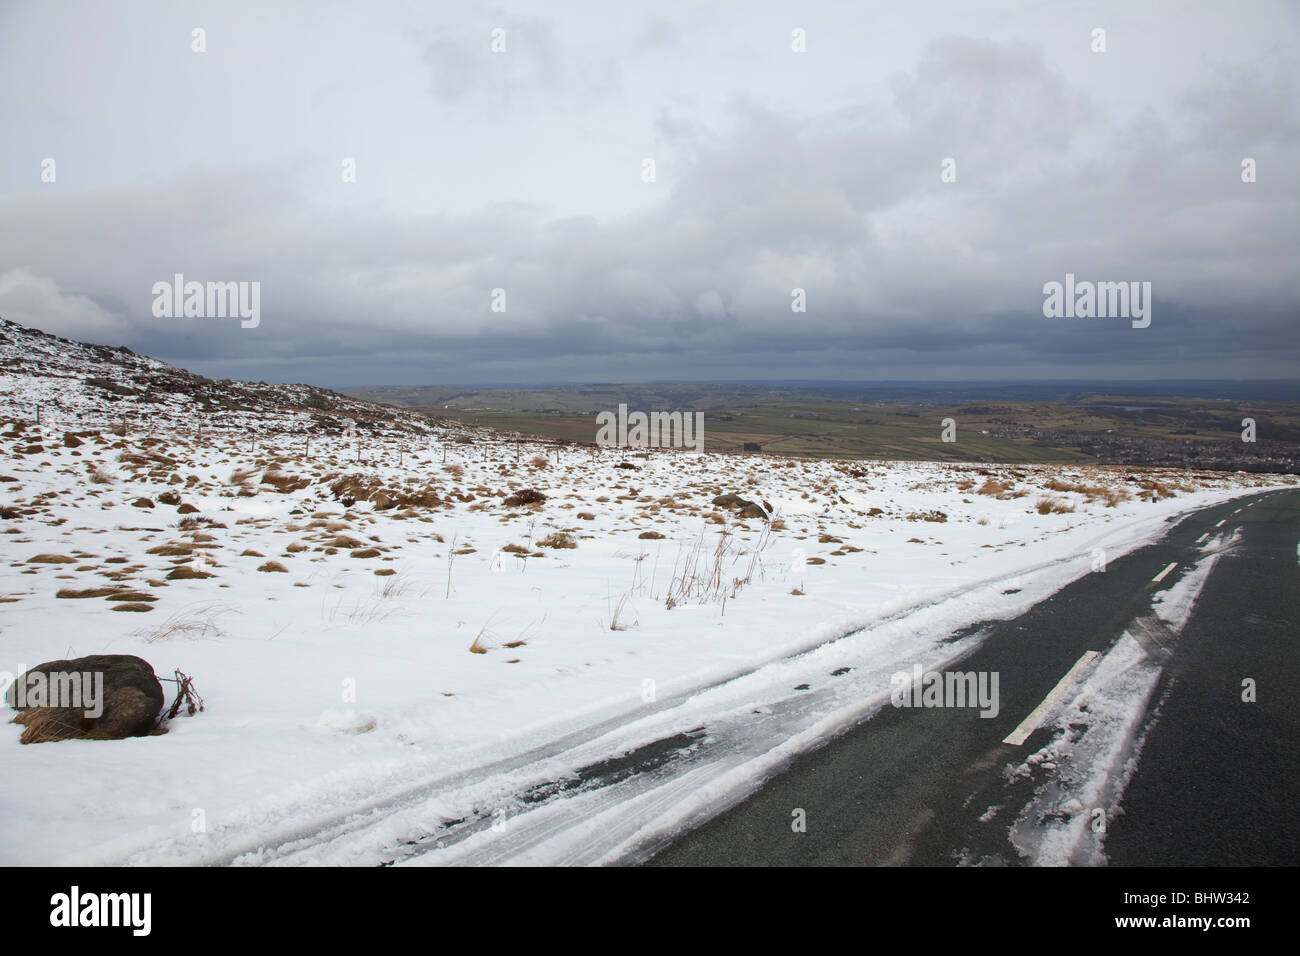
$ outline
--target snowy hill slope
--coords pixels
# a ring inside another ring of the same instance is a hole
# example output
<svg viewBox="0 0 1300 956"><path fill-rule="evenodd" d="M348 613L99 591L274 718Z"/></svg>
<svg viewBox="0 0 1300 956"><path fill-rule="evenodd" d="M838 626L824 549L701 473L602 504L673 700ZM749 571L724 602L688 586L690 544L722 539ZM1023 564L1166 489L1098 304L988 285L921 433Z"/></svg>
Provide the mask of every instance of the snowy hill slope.
<svg viewBox="0 0 1300 956"><path fill-rule="evenodd" d="M887 694L889 672L938 659L953 628L1015 613L1095 566L1161 535L1172 515L1295 478L1123 469L817 461L658 451L637 455L531 441L422 417L308 387L213 382L129 352L73 343L5 322L0 337L0 667L12 675L45 660L95 653L140 654L165 678L178 669L193 677L207 711L172 721L165 735L118 741L19 745L19 728L0 724L0 815L13 822L0 837L0 863L262 862L322 821L351 818L426 780L420 804L326 847L310 839L292 850L308 862L376 863L458 815L489 813L533 778L522 757L598 725L617 728L611 753L707 722L717 705L744 714L792 694L791 655L845 656ZM728 492L770 504L776 520L742 516L712 501ZM1155 479L1164 491L1159 504L1137 497ZM564 758L549 752L545 773L562 773Z"/></svg>
<svg viewBox="0 0 1300 956"><path fill-rule="evenodd" d="M132 430L158 426L257 431L261 433L344 434L350 419L359 435L387 427L396 430L428 430L428 421L392 407L353 398L315 386L216 381L121 348L76 342L0 319L0 398L15 421L36 423L38 406L44 423L66 429L113 426L125 422Z"/></svg>

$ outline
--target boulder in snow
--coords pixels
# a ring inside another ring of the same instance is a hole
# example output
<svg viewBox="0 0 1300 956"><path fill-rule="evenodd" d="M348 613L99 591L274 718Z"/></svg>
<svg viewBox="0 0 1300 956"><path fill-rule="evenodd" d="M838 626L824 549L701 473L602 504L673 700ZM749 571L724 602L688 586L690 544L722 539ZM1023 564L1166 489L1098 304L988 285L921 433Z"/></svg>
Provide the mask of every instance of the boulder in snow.
<svg viewBox="0 0 1300 956"><path fill-rule="evenodd" d="M12 721L26 726L21 738L22 743L46 742L67 739L118 739L146 734L153 730L164 703L163 689L150 664L141 658L130 655L92 655L76 659L51 661L30 669L16 679L6 692L6 702L19 712Z"/></svg>

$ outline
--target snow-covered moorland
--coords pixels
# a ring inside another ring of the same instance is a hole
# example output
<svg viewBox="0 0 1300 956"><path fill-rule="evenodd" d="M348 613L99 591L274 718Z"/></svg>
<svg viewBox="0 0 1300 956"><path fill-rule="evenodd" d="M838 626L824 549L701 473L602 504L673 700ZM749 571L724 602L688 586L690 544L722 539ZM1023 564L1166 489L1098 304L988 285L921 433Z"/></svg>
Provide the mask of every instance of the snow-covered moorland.
<svg viewBox="0 0 1300 956"><path fill-rule="evenodd" d="M944 637L968 622L1011 615L1094 567L1162 534L1171 515L1295 478L1098 468L815 461L657 451L642 455L544 443L438 422L305 388L211 383L136 356L104 353L5 324L0 367L0 669L13 674L47 660L103 653L139 654L162 676L191 675L207 709L171 720L166 734L118 741L20 745L18 726L0 734L0 862L9 864L276 861L378 863L445 824L512 804L512 794L575 769L570 758L597 760L729 714L756 713L791 695L800 668L852 659L861 705L888 697L890 672L942 660ZM778 748L750 749L721 774L695 782L715 787L639 815L603 853L611 860L643 830L694 817L779 760ZM775 520L717 503L715 497L732 493L767 506ZM793 727L805 744L835 729L825 714ZM1154 478L1167 495L1156 504L1137 496ZM340 840L304 839L333 824Z"/></svg>

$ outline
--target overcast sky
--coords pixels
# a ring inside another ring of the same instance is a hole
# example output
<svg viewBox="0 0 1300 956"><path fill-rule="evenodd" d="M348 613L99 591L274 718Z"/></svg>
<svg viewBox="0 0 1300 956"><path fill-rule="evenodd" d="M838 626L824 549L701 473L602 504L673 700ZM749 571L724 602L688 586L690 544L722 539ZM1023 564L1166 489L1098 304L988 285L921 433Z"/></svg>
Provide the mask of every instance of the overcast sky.
<svg viewBox="0 0 1300 956"><path fill-rule="evenodd" d="M212 376L331 385L761 379L1295 378L1300 364L1300 3L1282 2L669 2L514 3L0 2L0 316L67 336L131 348ZM1043 286L1072 272L1079 280L1152 282L1151 326L1104 318L1045 318ZM260 324L244 329L236 317L155 318L153 285L179 272L188 280L260 282ZM793 289L804 289L807 312L791 311ZM1257 182L1242 182L1243 159L1254 159ZM945 159L955 160L956 182L941 181ZM505 311L492 311L493 289L505 289ZM355 159L356 182L344 182L344 160Z"/></svg>

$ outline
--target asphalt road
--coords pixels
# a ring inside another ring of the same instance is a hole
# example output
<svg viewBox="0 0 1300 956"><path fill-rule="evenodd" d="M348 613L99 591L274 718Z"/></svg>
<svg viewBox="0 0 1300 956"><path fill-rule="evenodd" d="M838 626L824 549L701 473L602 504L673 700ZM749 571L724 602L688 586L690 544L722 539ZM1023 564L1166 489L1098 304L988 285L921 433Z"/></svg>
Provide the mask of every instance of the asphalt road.
<svg viewBox="0 0 1300 956"><path fill-rule="evenodd" d="M1183 629L1177 651L1165 671L1160 703L1143 747L1139 770L1127 786L1122 803L1124 814L1110 826L1105 848L1111 865L1298 865L1300 860L1300 610L1300 492L1265 497L1233 518L1241 524L1245 546L1224 556L1202 590L1195 613ZM1255 682L1255 702L1243 701L1244 680Z"/></svg>
<svg viewBox="0 0 1300 956"><path fill-rule="evenodd" d="M1111 562L1104 573L1089 573L1016 619L992 623L978 648L951 669L999 673L1000 713L987 719L971 708L885 708L869 720L795 761L754 795L654 854L648 865L1017 865L1025 861L1010 843L1006 826L990 826L978 818L992 805L1024 806L1034 796L1032 779L1009 779L1004 770L1051 740L1051 727L1040 727L1019 747L1003 741L1035 709L1086 651L1105 652L1135 620L1149 616L1152 594L1173 585L1201 556L1198 538L1241 526L1242 542L1217 563L1181 636L1150 650L1165 666L1152 698L1140 760L1103 842L1110 864L1300 864L1300 824L1295 810L1300 792L1300 712L1294 700L1300 685L1300 566L1300 491L1286 490L1241 498L1197 512L1173 524L1163 540ZM1242 680L1256 680L1256 702L1242 702ZM801 832L791 824L798 810L807 823ZM1177 563L1160 581L1152 580L1171 563Z"/></svg>

